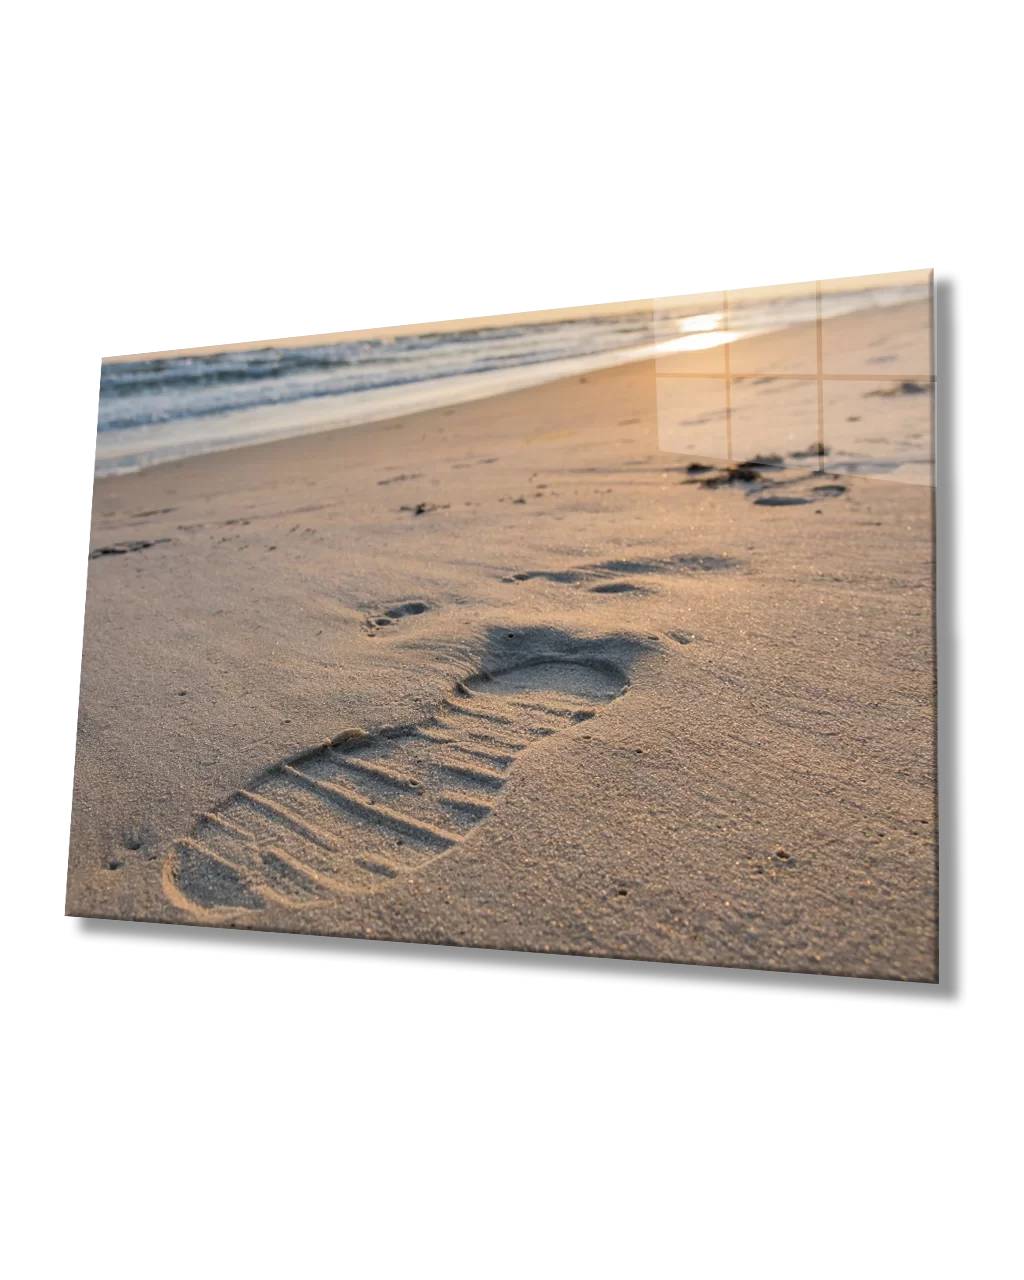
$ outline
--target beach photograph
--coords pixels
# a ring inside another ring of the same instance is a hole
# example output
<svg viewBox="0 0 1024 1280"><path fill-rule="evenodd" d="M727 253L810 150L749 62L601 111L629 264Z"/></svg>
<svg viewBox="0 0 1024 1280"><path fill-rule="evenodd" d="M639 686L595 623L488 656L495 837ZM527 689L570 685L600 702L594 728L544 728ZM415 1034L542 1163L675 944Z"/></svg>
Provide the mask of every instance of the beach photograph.
<svg viewBox="0 0 1024 1280"><path fill-rule="evenodd" d="M66 908L74 916L933 983L939 981L936 756L933 273L903 272L107 358L102 363Z"/></svg>

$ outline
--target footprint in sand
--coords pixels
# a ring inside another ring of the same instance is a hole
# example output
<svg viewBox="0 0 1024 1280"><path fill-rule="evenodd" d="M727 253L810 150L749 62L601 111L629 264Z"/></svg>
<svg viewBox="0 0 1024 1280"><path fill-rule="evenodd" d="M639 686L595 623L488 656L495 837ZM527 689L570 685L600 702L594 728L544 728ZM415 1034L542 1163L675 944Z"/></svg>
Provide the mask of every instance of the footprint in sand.
<svg viewBox="0 0 1024 1280"><path fill-rule="evenodd" d="M575 585L584 580L586 574L581 570L568 569L570 570L518 572L501 580L505 582L515 582L528 581L535 578L541 578L548 581L571 585Z"/></svg>
<svg viewBox="0 0 1024 1280"><path fill-rule="evenodd" d="M626 575L655 575L677 573L715 572L737 568L741 562L732 557L717 555L695 555L686 554L665 558L650 557L631 559L613 559L561 570L541 570L515 573L501 579L505 583L521 582L539 578L550 582L574 586L594 583L588 590L601 594L615 594L625 592L647 593L650 589L621 579Z"/></svg>
<svg viewBox="0 0 1024 1280"><path fill-rule="evenodd" d="M325 744L278 763L209 812L198 814L190 833L175 842L164 864L164 890L170 902L194 915L223 918L273 905L300 908L354 893L372 892L450 852L491 813L519 756L545 737L571 729L626 692L629 682L621 665L602 654L600 643L572 641L544 649L535 638L510 632L499 667L458 682L432 715L419 724L370 734L358 729L346 730Z"/></svg>
<svg viewBox="0 0 1024 1280"><path fill-rule="evenodd" d="M165 537L152 540L137 540L120 542L107 546L101 546L89 551L89 559L92 560L107 556L118 556L133 552L144 550L156 545L171 542L170 538Z"/></svg>
<svg viewBox="0 0 1024 1280"><path fill-rule="evenodd" d="M383 628L390 627L404 618L411 616L417 616L429 611L430 606L422 601L411 601L397 604L383 609L365 619L365 625L371 635Z"/></svg>

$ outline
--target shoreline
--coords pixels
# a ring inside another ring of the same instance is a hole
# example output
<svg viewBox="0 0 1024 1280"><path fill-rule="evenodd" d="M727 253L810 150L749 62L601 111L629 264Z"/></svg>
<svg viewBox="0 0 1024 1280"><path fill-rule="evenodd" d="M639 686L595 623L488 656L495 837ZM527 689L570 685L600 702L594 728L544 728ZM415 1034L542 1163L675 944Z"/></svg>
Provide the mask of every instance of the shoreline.
<svg viewBox="0 0 1024 1280"><path fill-rule="evenodd" d="M466 403L556 381L651 359L667 366L678 356L719 350L739 342L741 351L777 333L784 344L810 328L807 320L770 323L763 314L758 321L751 314L745 328L702 328L688 332L684 325L677 336L639 345L608 349L593 354L514 364L496 369L414 379L366 389L336 390L278 402L217 411L133 426L112 427L97 432L94 475L128 474L179 458L241 447L250 444L333 430ZM871 307L827 312L826 323L829 327L845 316L861 316L914 307L914 303L896 301ZM804 370L813 378L813 363L805 352ZM715 320L712 314L696 319Z"/></svg>
<svg viewBox="0 0 1024 1280"><path fill-rule="evenodd" d="M582 357L575 357L358 391L328 394L249 409L232 410L145 426L118 428L97 433L96 478L135 473L169 461L312 434L387 421L396 417L451 407L624 365L641 363L677 351L713 347L741 340L751 335L742 330L729 333L701 334L638 347L625 347Z"/></svg>

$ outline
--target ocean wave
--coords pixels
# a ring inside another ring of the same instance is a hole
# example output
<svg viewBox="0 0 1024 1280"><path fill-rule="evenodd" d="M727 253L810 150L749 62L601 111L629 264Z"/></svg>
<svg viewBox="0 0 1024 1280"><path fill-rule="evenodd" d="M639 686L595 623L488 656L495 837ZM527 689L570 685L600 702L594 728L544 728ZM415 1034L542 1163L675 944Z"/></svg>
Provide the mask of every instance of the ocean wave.
<svg viewBox="0 0 1024 1280"><path fill-rule="evenodd" d="M152 357L105 363L101 372L98 423L99 432L137 428L297 402L455 378L642 347L704 330L713 331L726 326L755 331L814 320L816 305L813 291L802 295L761 299L732 306L727 322L723 312L700 312L684 299L664 304L652 300L648 309L566 320L469 327L453 332L432 332L297 346L267 346L253 350ZM919 289L895 288L829 295L823 312L828 314L908 300Z"/></svg>

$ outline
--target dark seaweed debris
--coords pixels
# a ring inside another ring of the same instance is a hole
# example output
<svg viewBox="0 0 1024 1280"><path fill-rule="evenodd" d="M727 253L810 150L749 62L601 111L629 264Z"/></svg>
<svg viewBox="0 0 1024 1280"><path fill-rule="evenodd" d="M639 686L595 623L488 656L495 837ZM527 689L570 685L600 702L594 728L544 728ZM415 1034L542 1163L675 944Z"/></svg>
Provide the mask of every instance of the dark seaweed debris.
<svg viewBox="0 0 1024 1280"><path fill-rule="evenodd" d="M865 393L865 397L890 397L902 395L924 394L931 390L930 385L926 383L918 383L913 381L905 380L891 387L883 389L876 389Z"/></svg>
<svg viewBox="0 0 1024 1280"><path fill-rule="evenodd" d="M699 483L704 487L713 488L736 483L753 483L762 479L760 471L747 465L728 468L716 475L708 477Z"/></svg>
<svg viewBox="0 0 1024 1280"><path fill-rule="evenodd" d="M778 469L782 469L786 466L783 457L778 454L770 454L764 455L758 454L758 455L739 464L739 468Z"/></svg>

